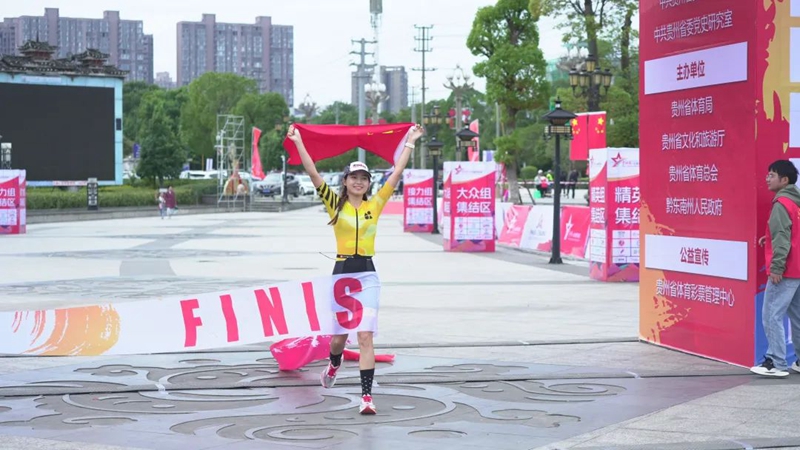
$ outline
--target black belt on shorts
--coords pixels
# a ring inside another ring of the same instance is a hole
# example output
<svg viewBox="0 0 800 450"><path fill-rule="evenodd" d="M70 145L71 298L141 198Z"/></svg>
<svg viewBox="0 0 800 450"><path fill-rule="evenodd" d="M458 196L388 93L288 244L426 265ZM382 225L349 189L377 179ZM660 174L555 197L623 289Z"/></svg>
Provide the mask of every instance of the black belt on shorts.
<svg viewBox="0 0 800 450"><path fill-rule="evenodd" d="M355 255L347 255L337 254L337 258L344 259L358 259L371 260L373 256Z"/></svg>

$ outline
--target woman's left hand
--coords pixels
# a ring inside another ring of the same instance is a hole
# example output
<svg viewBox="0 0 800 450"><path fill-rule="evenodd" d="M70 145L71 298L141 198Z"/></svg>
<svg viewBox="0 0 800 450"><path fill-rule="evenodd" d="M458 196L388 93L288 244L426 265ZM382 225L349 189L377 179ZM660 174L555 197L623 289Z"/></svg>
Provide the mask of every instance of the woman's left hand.
<svg viewBox="0 0 800 450"><path fill-rule="evenodd" d="M412 143L419 139L424 133L424 128L420 125L418 124L413 127L408 139L409 142Z"/></svg>

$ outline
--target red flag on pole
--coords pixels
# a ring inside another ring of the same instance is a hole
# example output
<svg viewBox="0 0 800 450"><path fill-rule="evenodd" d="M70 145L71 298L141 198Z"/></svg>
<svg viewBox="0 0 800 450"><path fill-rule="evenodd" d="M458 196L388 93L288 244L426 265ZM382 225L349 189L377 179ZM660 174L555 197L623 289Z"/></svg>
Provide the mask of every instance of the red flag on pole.
<svg viewBox="0 0 800 450"><path fill-rule="evenodd" d="M258 145L262 132L260 129L254 127L252 131L252 143L251 166L251 174L255 177L261 179L265 178L260 156Z"/></svg>
<svg viewBox="0 0 800 450"><path fill-rule="evenodd" d="M337 156L355 148L360 147L372 153L377 155L391 164L395 164L395 160L401 154L408 135L414 125L413 123L399 123L394 124L359 126L293 124L300 132L305 146L313 161L317 161ZM301 161L295 145L287 136L283 143L284 148L289 154L288 164L299 165Z"/></svg>
<svg viewBox="0 0 800 450"><path fill-rule="evenodd" d="M588 124L588 115L584 114L577 114L577 117L572 120L571 122L573 138L570 142L570 160L577 161L586 161L589 157L589 142L587 130Z"/></svg>
<svg viewBox="0 0 800 450"><path fill-rule="evenodd" d="M481 161L480 154L480 150L479 137L473 138L475 145L468 148L468 160L474 162ZM477 119L470 123L469 128L472 131L479 134L479 120Z"/></svg>
<svg viewBox="0 0 800 450"><path fill-rule="evenodd" d="M606 112L594 112L588 114L588 149L599 149L607 147L606 140Z"/></svg>

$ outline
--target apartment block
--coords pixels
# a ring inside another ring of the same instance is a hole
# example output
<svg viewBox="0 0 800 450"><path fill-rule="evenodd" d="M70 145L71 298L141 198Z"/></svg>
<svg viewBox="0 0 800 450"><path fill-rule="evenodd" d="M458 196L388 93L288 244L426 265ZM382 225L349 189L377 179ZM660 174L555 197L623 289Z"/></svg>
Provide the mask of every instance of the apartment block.
<svg viewBox="0 0 800 450"><path fill-rule="evenodd" d="M169 72L158 72L156 74L154 84L163 89L172 89L176 87L176 83L173 80Z"/></svg>
<svg viewBox="0 0 800 450"><path fill-rule="evenodd" d="M396 114L402 110L409 107L408 96L409 91L408 82L408 76L404 66L381 66L382 82L386 87L388 98L382 105L383 110Z"/></svg>
<svg viewBox="0 0 800 450"><path fill-rule="evenodd" d="M404 66L380 66L380 78L381 82L385 87L388 98L381 103L381 111L388 111L395 114L408 107L408 75ZM353 72L351 76L351 100L353 105L358 105L358 80L357 73ZM373 71L368 71L369 79L365 81L368 84L373 82ZM369 108L368 101L366 106Z"/></svg>
<svg viewBox="0 0 800 450"><path fill-rule="evenodd" d="M122 20L118 11L105 11L101 19L61 17L57 8L46 8L44 16L22 16L14 18L6 18L0 25L0 54L19 54L18 49L27 41L41 41L57 47L56 58L65 58L82 53L89 49L94 49L109 55L108 63L128 72L126 81L140 81L153 84L154 75L153 62L153 37L144 33L142 21Z"/></svg>
<svg viewBox="0 0 800 450"><path fill-rule="evenodd" d="M261 92L276 92L282 95L290 107L294 104L293 26L273 24L270 17L258 16L253 24L218 23L214 14L203 14L201 22L179 22L177 26L177 70L176 83L178 87L187 85L205 73L210 72L232 73L256 80Z"/></svg>

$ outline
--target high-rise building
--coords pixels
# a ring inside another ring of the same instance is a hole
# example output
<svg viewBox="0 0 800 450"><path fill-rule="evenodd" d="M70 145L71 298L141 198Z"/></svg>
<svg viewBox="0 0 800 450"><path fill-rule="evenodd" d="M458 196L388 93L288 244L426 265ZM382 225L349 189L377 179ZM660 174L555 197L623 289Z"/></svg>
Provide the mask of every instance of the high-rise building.
<svg viewBox="0 0 800 450"><path fill-rule="evenodd" d="M387 111L396 114L403 109L408 107L408 76L404 66L380 66L381 75L380 80L385 87L388 98L381 103L381 111ZM353 105L358 106L358 76L357 72L353 72L351 76L351 100ZM373 71L369 71L366 76L370 77L366 80L367 85L373 81ZM368 109L369 104L366 101Z"/></svg>
<svg viewBox="0 0 800 450"><path fill-rule="evenodd" d="M0 23L0 55L17 55L20 45L17 45L16 36L16 21L13 19L5 19L4 22Z"/></svg>
<svg viewBox="0 0 800 450"><path fill-rule="evenodd" d="M169 72L160 72L156 74L154 84L161 88L166 89L172 89L176 87L176 85L171 76Z"/></svg>
<svg viewBox="0 0 800 450"><path fill-rule="evenodd" d="M178 87L187 85L206 72L221 72L232 73L256 80L261 92L276 92L282 95L290 107L294 104L293 91L294 76L293 65L293 26L273 25L271 17L257 17L254 24L241 24L217 23L214 14L203 14L201 22L179 22L177 26L177 72L176 83Z"/></svg>
<svg viewBox="0 0 800 450"><path fill-rule="evenodd" d="M386 92L388 96L387 100L383 102L382 107L384 111L388 111L394 114L398 113L403 109L408 107L408 76L404 66L393 66L391 67L381 66L382 82L386 87Z"/></svg>
<svg viewBox="0 0 800 450"><path fill-rule="evenodd" d="M121 20L118 11L105 11L102 19L71 18L60 17L58 8L46 8L44 16L22 16L15 18L7 18L0 26L0 54L18 54L18 50L25 42L32 41L45 42L58 48L56 58L66 58L93 49L109 55L108 63L128 72L126 81L141 81L153 84L153 36L144 34L142 21Z"/></svg>

